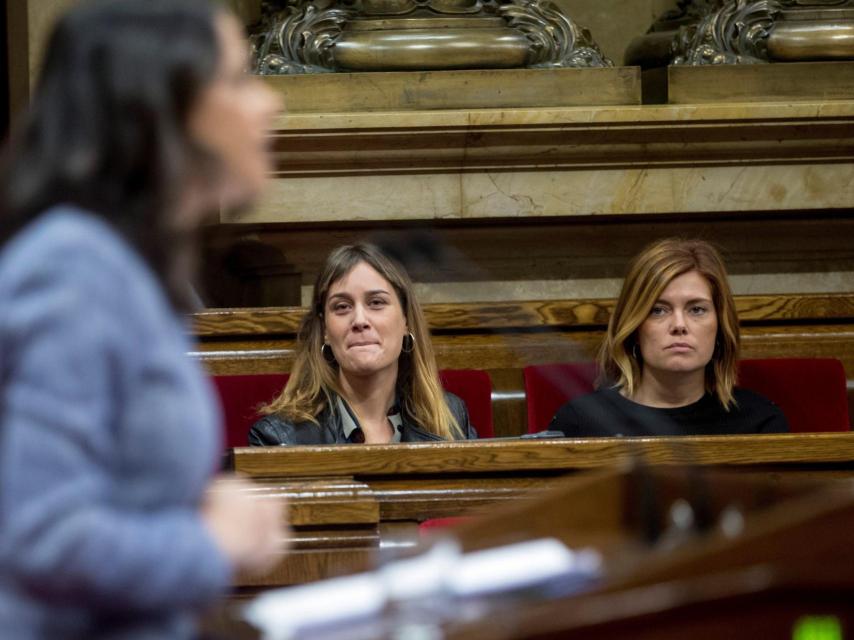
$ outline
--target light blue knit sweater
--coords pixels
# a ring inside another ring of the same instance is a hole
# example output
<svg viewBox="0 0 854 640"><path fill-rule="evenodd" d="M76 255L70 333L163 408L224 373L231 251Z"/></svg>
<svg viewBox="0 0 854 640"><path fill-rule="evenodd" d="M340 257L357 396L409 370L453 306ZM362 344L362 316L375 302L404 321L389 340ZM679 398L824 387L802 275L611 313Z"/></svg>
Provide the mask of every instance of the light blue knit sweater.
<svg viewBox="0 0 854 640"><path fill-rule="evenodd" d="M231 570L197 515L199 501L218 460L220 418L209 386L197 364L184 356L189 347L181 320L172 310L150 268L110 226L95 216L71 208L56 208L22 231L0 252L0 636L23 640L34 638L183 638L192 634L189 612L212 601L228 584Z"/></svg>

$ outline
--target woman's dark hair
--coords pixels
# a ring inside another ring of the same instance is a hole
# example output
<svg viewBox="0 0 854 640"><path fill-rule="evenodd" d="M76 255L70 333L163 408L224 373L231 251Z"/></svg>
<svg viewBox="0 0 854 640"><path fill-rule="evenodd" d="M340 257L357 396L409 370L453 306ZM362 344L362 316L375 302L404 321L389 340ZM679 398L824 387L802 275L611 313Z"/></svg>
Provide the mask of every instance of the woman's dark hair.
<svg viewBox="0 0 854 640"><path fill-rule="evenodd" d="M215 19L219 9L205 0L99 0L78 5L58 21L48 44L40 79L30 107L13 129L0 173L0 246L4 245L17 231L51 207L60 204L76 205L106 219L137 249L155 271L177 308L186 308L190 289L189 273L181 273L182 255L194 248L195 237L175 229L175 214L188 179L196 178L206 165L211 170L213 162L191 143L187 131L187 119L202 90L214 78L220 55Z"/></svg>

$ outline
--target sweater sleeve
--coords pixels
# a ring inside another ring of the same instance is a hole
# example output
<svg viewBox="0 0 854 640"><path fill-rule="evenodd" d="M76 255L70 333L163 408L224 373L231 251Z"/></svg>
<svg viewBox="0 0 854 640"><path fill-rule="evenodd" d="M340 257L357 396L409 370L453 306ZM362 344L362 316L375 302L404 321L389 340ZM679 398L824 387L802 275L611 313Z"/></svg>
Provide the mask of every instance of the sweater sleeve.
<svg viewBox="0 0 854 640"><path fill-rule="evenodd" d="M768 414L765 420L762 421L759 430L760 433L788 433L790 430L787 419L781 408L769 400L767 402L769 406Z"/></svg>
<svg viewBox="0 0 854 640"><path fill-rule="evenodd" d="M566 437L580 437L582 429L579 415L571 403L566 403L558 409L547 428L546 429L563 432Z"/></svg>
<svg viewBox="0 0 854 640"><path fill-rule="evenodd" d="M197 505L166 504L142 509L125 497L132 492L113 448L122 405L119 381L127 379L127 319L113 302L88 295L88 289L54 275L12 300L4 315L2 338L4 355L0 439L0 557L14 580L43 599L60 603L81 603L90 609L159 612L197 607L211 602L229 584L231 568L202 521ZM138 434L140 446L145 444L145 434Z"/></svg>

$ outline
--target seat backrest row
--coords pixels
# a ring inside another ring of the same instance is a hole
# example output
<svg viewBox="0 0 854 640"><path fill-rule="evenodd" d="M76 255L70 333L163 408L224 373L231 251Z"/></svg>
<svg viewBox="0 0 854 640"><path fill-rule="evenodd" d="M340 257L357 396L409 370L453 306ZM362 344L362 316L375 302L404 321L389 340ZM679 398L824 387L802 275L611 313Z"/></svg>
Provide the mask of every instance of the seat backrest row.
<svg viewBox="0 0 854 640"><path fill-rule="evenodd" d="M850 429L845 372L841 361L830 358L775 358L743 360L739 363L738 384L770 399L782 409L793 432L846 431ZM594 362L558 363L526 367L523 371L529 432L545 429L557 410L568 400L593 390L598 371Z"/></svg>
<svg viewBox="0 0 854 640"><path fill-rule="evenodd" d="M787 417L793 432L849 431L848 402L846 392L846 377L841 361L827 358L783 358L740 361L739 385L764 395L779 405ZM523 370L528 432L535 432L546 428L557 409L564 403L579 395L592 391L598 371L594 362L573 362L528 366ZM226 431L226 447L246 446L248 429L258 417L258 407L274 398L282 389L288 378L288 374L255 374L251 375L217 375L213 379L222 402ZM479 370L441 370L440 377L445 389L459 396L466 402L471 420L481 438L493 437L492 383L487 372Z"/></svg>
<svg viewBox="0 0 854 640"><path fill-rule="evenodd" d="M223 375L213 376L213 380L221 400L226 431L226 447L246 446L249 428L259 418L258 407L269 402L281 391L288 379L289 374ZM489 374L480 370L467 369L465 370L440 370L440 378L443 386L446 390L459 396L466 404L471 422L476 428L480 438L494 437L492 399L492 385Z"/></svg>

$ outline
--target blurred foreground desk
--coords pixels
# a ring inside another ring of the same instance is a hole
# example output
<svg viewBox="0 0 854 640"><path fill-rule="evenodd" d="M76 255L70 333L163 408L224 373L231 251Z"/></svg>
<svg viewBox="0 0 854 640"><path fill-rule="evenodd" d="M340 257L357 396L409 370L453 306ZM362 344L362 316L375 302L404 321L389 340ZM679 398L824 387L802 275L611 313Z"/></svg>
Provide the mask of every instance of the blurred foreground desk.
<svg viewBox="0 0 854 640"><path fill-rule="evenodd" d="M761 471L666 465L636 466L629 470L601 470L566 478L534 500L514 502L454 529L453 534L465 553L545 536L557 538L571 548L594 548L602 558L602 572L596 581L575 586L558 581L515 591L482 591L465 598L452 598L430 603L430 594L403 606L386 606L380 614L298 634L298 640L352 640L418 638L457 640L508 640L560 638L659 639L782 638L800 640L850 638L854 623L854 550L849 534L854 528L854 481L783 476L776 479ZM432 615L418 615L418 606L424 606Z"/></svg>
<svg viewBox="0 0 854 640"><path fill-rule="evenodd" d="M721 465L737 471L758 474L775 484L794 479L836 478L854 476L854 433L724 436L711 437L524 440L489 440L454 443L310 447L240 448L231 451L229 462L233 470L259 480L258 495L287 495L294 538L291 552L265 579L239 579L238 584L246 593L267 587L301 583L365 569L374 562L377 552L417 544L419 523L427 519L468 514L488 515L507 502L534 498L580 472L632 465L695 465L700 469ZM583 511L579 501L573 508L573 522L589 524L604 516L595 498Z"/></svg>
<svg viewBox="0 0 854 640"><path fill-rule="evenodd" d="M606 565L601 583L585 593L553 600L518 598L492 603L481 616L469 621L453 621L442 630L444 639L505 640L560 638L660 639L781 638L800 640L816 638L850 639L854 630L854 548L849 541L854 519L854 482L847 480L836 482L787 477L777 481L762 473L734 473L730 470L656 467L624 473L605 472L580 477L536 501L514 505L504 511L463 525L455 533L467 551L539 536L555 536L571 547L592 546L601 551ZM583 511L595 500L600 516L580 519L575 509Z"/></svg>

